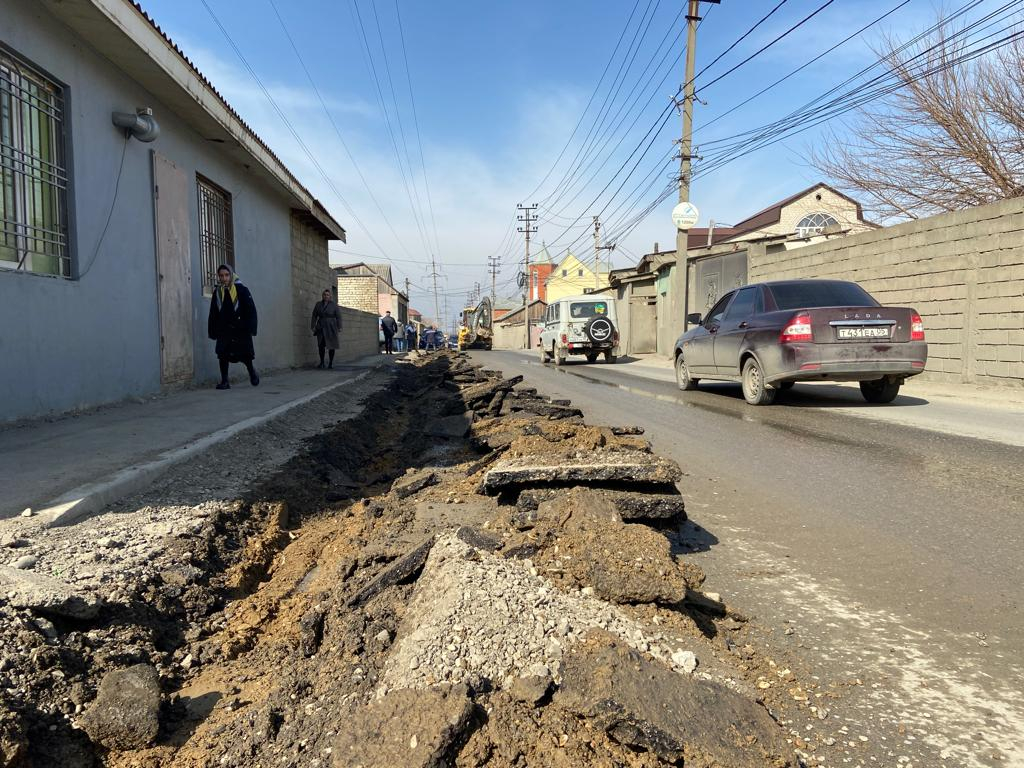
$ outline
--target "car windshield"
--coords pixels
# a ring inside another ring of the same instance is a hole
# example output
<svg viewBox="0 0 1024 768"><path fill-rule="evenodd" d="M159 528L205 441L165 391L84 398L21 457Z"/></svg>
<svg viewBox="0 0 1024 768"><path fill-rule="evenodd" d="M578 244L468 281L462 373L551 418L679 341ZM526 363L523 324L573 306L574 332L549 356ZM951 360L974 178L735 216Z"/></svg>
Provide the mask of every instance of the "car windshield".
<svg viewBox="0 0 1024 768"><path fill-rule="evenodd" d="M838 282L798 282L770 285L769 288L779 310L785 310L805 308L845 306L879 306L878 302L856 283Z"/></svg>
<svg viewBox="0 0 1024 768"><path fill-rule="evenodd" d="M608 311L608 307L607 302L601 301L595 301L591 302L575 302L570 305L570 315L572 319L583 319L599 315L607 315Z"/></svg>

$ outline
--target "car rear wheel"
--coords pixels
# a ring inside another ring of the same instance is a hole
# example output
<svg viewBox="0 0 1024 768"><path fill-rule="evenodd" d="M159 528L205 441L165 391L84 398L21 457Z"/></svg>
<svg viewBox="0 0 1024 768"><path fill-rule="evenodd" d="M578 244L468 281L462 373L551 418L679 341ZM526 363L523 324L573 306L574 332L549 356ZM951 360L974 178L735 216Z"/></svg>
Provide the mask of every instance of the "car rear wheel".
<svg viewBox="0 0 1024 768"><path fill-rule="evenodd" d="M552 355L554 359L554 364L557 366L561 366L565 364L566 360L565 353L559 350L553 345L552 350Z"/></svg>
<svg viewBox="0 0 1024 768"><path fill-rule="evenodd" d="M542 346L539 346L540 360L541 364L547 364L550 360L550 356L546 349Z"/></svg>
<svg viewBox="0 0 1024 768"><path fill-rule="evenodd" d="M587 353L586 358L588 363L594 363L597 361L598 353Z"/></svg>
<svg viewBox="0 0 1024 768"><path fill-rule="evenodd" d="M699 380L691 377L689 371L688 367L685 362L682 355L677 355L675 365L676 381L679 389L685 391L691 391L696 389Z"/></svg>
<svg viewBox="0 0 1024 768"><path fill-rule="evenodd" d="M606 364L615 364L617 361L617 356L609 352L604 352L604 359Z"/></svg>
<svg viewBox="0 0 1024 768"><path fill-rule="evenodd" d="M901 386L901 381L886 378L874 381L864 381L860 382L860 390L865 400L870 403L880 404L891 403L897 396Z"/></svg>
<svg viewBox="0 0 1024 768"><path fill-rule="evenodd" d="M763 373L758 362L751 356L744 362L742 374L742 387L745 400L751 405L770 405L774 400L778 390L768 388L764 380Z"/></svg>

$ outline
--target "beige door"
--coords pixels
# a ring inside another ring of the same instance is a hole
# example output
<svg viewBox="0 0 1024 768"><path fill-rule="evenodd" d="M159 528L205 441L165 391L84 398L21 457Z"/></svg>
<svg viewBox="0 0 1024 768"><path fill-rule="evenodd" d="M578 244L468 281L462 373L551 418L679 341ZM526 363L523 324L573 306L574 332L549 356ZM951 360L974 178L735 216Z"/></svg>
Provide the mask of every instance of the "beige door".
<svg viewBox="0 0 1024 768"><path fill-rule="evenodd" d="M187 175L183 169L158 153L152 152L156 233L156 258L157 266L162 384L166 386L189 383L193 375L193 350L191 265Z"/></svg>

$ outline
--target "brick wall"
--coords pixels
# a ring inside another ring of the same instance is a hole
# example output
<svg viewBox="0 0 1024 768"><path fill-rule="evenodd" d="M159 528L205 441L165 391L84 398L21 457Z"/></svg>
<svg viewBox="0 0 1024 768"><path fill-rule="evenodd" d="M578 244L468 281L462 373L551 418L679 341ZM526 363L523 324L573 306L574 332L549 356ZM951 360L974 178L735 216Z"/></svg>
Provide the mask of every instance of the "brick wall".
<svg viewBox="0 0 1024 768"><path fill-rule="evenodd" d="M912 306L922 313L930 352L926 376L934 380L1024 387L1024 197L818 243L793 250L767 251L756 243L748 251L748 281L802 278L836 278L856 281L884 304Z"/></svg>
<svg viewBox="0 0 1024 768"><path fill-rule="evenodd" d="M293 214L291 218L292 289L293 305L292 317L293 337L293 365L302 367L318 362L317 345L310 328L312 310L324 290L336 290L336 274L329 264L327 241L323 235ZM342 328L341 347L336 354L336 360L353 359L377 352L377 314L342 307ZM375 282L374 278L354 278L369 280L376 300Z"/></svg>

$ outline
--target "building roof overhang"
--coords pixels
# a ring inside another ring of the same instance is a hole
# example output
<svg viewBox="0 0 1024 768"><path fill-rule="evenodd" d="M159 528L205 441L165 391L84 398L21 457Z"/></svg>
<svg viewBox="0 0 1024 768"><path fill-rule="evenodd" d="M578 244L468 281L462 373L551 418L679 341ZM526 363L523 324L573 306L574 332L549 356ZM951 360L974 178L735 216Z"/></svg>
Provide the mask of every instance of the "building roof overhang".
<svg viewBox="0 0 1024 768"><path fill-rule="evenodd" d="M326 238L346 241L346 231L325 208L242 119L197 67L138 4L129 0L40 0L40 4L130 77L148 90L207 141L221 145L221 151L274 187L283 190L297 216L313 227ZM140 105L125 105L126 109Z"/></svg>

